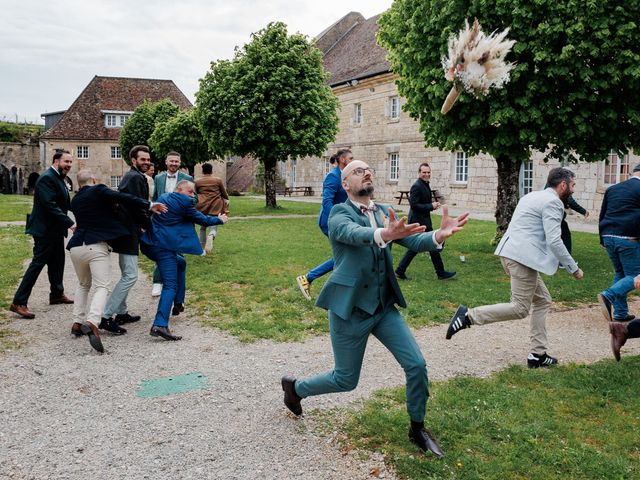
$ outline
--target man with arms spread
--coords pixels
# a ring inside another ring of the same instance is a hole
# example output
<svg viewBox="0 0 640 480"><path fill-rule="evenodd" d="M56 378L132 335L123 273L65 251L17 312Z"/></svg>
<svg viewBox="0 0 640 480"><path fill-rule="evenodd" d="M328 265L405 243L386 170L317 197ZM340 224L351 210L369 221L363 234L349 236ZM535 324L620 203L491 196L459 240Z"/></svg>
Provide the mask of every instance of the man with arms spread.
<svg viewBox="0 0 640 480"><path fill-rule="evenodd" d="M575 186L575 174L566 168L554 168L549 173L547 181L548 188L541 191L534 191L521 198L515 210L508 228L495 251L511 281L511 302L468 309L465 305L460 305L452 319L446 335L449 340L455 333L470 326L524 318L531 312L530 327L531 352L528 356L527 363L529 368L547 367L558 363L557 359L547 354L548 344L546 326L546 315L553 301L539 273L552 275L556 272L560 263L577 279L583 279L583 273L569 253L561 238L561 223L564 213L563 200L573 193Z"/></svg>
<svg viewBox="0 0 640 480"><path fill-rule="evenodd" d="M431 177L431 169L428 163L422 163L419 167L419 177L410 189L409 204L410 202L409 223L418 223L425 226L427 232L432 231L433 229L430 216L430 212L438 209L442 205L437 201L433 201L429 181ZM445 271L443 262L439 251L430 251L430 256L438 279L443 280L453 278L457 272L449 272ZM396 269L396 276L401 279L407 280L406 271L410 264L418 253L408 249Z"/></svg>
<svg viewBox="0 0 640 480"><path fill-rule="evenodd" d="M112 317L115 314L115 322L120 325L140 320L140 316L128 313L127 300L129 292L138 279L139 235L150 226L150 212L148 208L130 205L119 205L119 211L122 221L128 227L129 235L121 237L116 241L112 242L113 251L119 254L119 265L121 272L121 277L108 298L102 318L105 325L111 325ZM149 191L145 173L148 169L150 164L150 157L149 148L143 145L133 146L129 153L132 168L123 177L118 188L120 192L129 194L143 200L149 200Z"/></svg>
<svg viewBox="0 0 640 480"><path fill-rule="evenodd" d="M606 249L614 268L614 277L611 287L602 292L598 296L605 318L609 321L629 321L636 317L628 313L627 295L633 288L633 278L640 273L640 163L633 168L632 176L625 181L609 187L605 192L599 218L599 226L600 242Z"/></svg>
<svg viewBox="0 0 640 480"><path fill-rule="evenodd" d="M213 167L209 162L202 165L203 177L198 179L195 183L196 193L198 197L197 210L206 215L213 215L217 216L221 213L228 213L229 198L223 180L212 175ZM209 227L205 226L200 226L199 237L201 246L207 253L211 251L213 246L213 241L217 235L217 227L213 226Z"/></svg>
<svg viewBox="0 0 640 480"><path fill-rule="evenodd" d="M333 206L346 201L347 195L342 185L341 174L343 170L353 159L353 153L348 149L342 149L330 158L330 164L337 164L335 168L327 174L323 183L322 204L318 219L318 225L324 234L328 236L328 220L330 212ZM298 276L296 280L301 291L307 300L311 300L310 290L312 281L332 271L334 267L334 259L332 258L314 268L305 275Z"/></svg>
<svg viewBox="0 0 640 480"><path fill-rule="evenodd" d="M165 193L171 193L175 190L177 183L183 180L194 181L193 177L179 170L181 166L181 157L178 152L172 151L166 155L165 162L167 171L157 175L154 179L155 188L153 194L153 200L156 201L159 197ZM162 284L157 266L153 273L153 277L152 296L160 296L162 289ZM195 198L197 203L197 194Z"/></svg>
<svg viewBox="0 0 640 480"><path fill-rule="evenodd" d="M27 319L35 318L35 314L30 311L27 306L30 295L40 273L46 264L50 288L49 301L50 305L74 303L64 293L63 279L65 258L64 242L68 229L75 229L75 224L67 215L70 204L69 192L64 179L70 170L73 162L71 154L66 150L58 149L53 156L53 164L38 179L35 186L32 212L28 217L26 227L26 233L32 235L34 243L32 260L24 275L11 304L10 310Z"/></svg>
<svg viewBox="0 0 640 480"><path fill-rule="evenodd" d="M320 394L353 390L358 382L368 337L371 333L388 348L405 371L407 390L407 407L411 422L409 438L423 450L429 450L439 457L445 455L424 425L425 412L428 395L428 381L425 361L415 340L402 316L395 306L407 307L393 271L390 243L396 241L405 247L420 251L440 249L445 239L462 229L467 220L468 213L456 219L449 218L445 206L440 230L423 234L425 227L417 224L406 225L404 220L397 220L393 210L372 201L374 171L364 162L355 160L342 170L342 184L349 198L346 202L333 207L329 219L329 238L332 246L335 269L323 288L315 304L329 311L330 332L335 364L334 370L312 377L299 380L289 376L283 377L284 402L288 409L296 415L302 415L301 399Z"/></svg>
<svg viewBox="0 0 640 480"><path fill-rule="evenodd" d="M92 347L99 352L104 351L98 328L106 330L118 335L125 334L126 330L110 319L100 319L108 296L111 277L110 243L119 239L130 235L128 228L124 225L116 211L116 205L120 204L128 207L148 209L154 212L166 211L166 207L161 204L152 205L150 201L125 193L115 191L102 184L96 184L95 178L90 170L81 170L77 175L79 189L71 203L71 209L76 219L77 227L67 246L78 280L73 313L74 321L71 331L77 336L87 334ZM89 306L88 295L93 284L95 291Z"/></svg>
<svg viewBox="0 0 640 480"><path fill-rule="evenodd" d="M184 179L176 185L174 192L161 195L158 200L167 206L168 211L162 215L153 216L151 229L142 236L141 248L144 254L156 262L163 284L157 311L150 335L174 341L182 339L169 331L169 314L177 315L184 310L184 302L186 287L186 261L182 254L202 255L202 251L193 223L206 226L221 225L227 221L227 217L224 213L219 216L207 216L197 211L194 204L195 188L194 183Z"/></svg>

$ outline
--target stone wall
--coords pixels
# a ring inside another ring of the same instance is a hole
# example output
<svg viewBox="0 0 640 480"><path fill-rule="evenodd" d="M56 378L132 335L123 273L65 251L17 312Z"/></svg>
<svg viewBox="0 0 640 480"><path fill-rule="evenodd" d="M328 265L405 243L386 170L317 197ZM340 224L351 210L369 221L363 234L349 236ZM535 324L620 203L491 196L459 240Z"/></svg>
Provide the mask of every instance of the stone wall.
<svg viewBox="0 0 640 480"><path fill-rule="evenodd" d="M28 192L29 188L32 188L38 176L45 169L47 165L41 162L39 144L29 143L0 142L0 192L8 194L13 193L22 194Z"/></svg>

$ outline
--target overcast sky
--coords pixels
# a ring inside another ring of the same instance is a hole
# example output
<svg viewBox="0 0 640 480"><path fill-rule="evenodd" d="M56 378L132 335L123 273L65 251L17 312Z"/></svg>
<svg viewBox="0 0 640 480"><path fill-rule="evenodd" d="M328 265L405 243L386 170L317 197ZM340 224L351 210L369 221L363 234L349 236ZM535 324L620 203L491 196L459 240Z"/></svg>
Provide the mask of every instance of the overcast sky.
<svg viewBox="0 0 640 480"><path fill-rule="evenodd" d="M166 79L172 79L193 103L199 80L208 69L211 61L232 58L235 46L248 43L251 33L259 30L272 21L283 21L288 25L290 33L299 32L313 37L351 11L357 11L367 18L379 14L390 7L392 0L162 0L0 0L2 23L0 30L0 119L39 121L41 113L67 109L94 75Z"/></svg>

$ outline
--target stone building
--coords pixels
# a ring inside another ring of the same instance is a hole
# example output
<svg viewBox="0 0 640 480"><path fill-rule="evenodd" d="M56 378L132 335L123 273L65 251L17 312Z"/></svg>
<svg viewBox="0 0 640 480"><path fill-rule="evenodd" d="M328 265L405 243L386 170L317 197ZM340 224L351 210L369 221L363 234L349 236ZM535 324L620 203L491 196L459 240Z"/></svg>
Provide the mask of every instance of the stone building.
<svg viewBox="0 0 640 480"><path fill-rule="evenodd" d="M76 186L76 173L83 168L90 168L95 174L98 181L116 189L121 178L130 168L122 158L124 152L120 152L119 137L121 129L135 109L146 100L155 101L170 99L182 109L189 109L193 105L171 80L164 80L95 76L67 111L44 114L46 126L50 126L40 138L40 154L43 165L50 165L55 148L63 148L70 151L74 158L74 167L69 176Z"/></svg>
<svg viewBox="0 0 640 480"><path fill-rule="evenodd" d="M45 167L41 162L37 140L33 141L19 142L0 142L0 193L7 194L26 194L31 192L39 175Z"/></svg>
<svg viewBox="0 0 640 480"><path fill-rule="evenodd" d="M335 142L330 145L322 158L306 158L282 164L280 173L289 186L311 186L315 192L320 193L324 176L329 170L328 157L339 148L351 147L355 158L367 161L377 172L377 198L392 203L400 190L409 190L417 176L418 166L423 162L430 163L433 172L431 184L445 199L448 204L475 210L494 211L497 197L497 167L494 159L488 155L468 156L464 151L447 152L425 147L418 123L401 110L404 99L398 95L393 74L386 59L386 50L376 44L377 21L379 16L366 19L359 13L351 12L321 33L315 41L324 55L324 67L331 75L329 82L342 107L339 113L339 132ZM579 182L574 198L592 214L592 219L596 219L605 189L610 185L626 179L632 165L640 161L639 157L633 154L620 158L613 153L600 162L579 164L570 166L576 173ZM534 154L531 161L522 165L520 175L520 194L543 188L548 171L560 163L556 160L542 162L542 154Z"/></svg>

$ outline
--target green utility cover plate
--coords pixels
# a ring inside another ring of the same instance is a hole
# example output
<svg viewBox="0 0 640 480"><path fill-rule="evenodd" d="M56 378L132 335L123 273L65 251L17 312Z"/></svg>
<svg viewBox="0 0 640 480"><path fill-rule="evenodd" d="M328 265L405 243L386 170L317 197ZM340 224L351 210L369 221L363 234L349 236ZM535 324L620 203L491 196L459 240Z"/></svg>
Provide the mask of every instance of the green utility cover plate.
<svg viewBox="0 0 640 480"><path fill-rule="evenodd" d="M150 380L142 380L137 392L137 396L145 398L166 396L195 390L208 388L208 378L200 372L187 373L187 374Z"/></svg>

